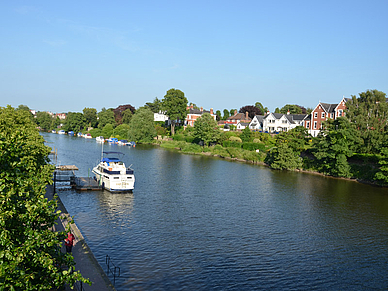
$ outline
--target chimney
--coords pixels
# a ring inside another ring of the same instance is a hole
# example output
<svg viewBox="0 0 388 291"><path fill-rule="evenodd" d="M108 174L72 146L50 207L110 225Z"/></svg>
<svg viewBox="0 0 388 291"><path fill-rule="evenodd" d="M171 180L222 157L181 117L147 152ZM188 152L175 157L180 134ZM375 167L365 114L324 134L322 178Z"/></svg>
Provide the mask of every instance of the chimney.
<svg viewBox="0 0 388 291"><path fill-rule="evenodd" d="M213 112L213 108L210 109L210 114L213 115L214 113Z"/></svg>
<svg viewBox="0 0 388 291"><path fill-rule="evenodd" d="M201 106L200 111L203 112L203 107L202 108Z"/></svg>
<svg viewBox="0 0 388 291"><path fill-rule="evenodd" d="M192 109L194 109L193 104L191 104L190 107Z"/></svg>
<svg viewBox="0 0 388 291"><path fill-rule="evenodd" d="M235 116L237 114L237 110L235 110L234 113Z"/></svg>
<svg viewBox="0 0 388 291"><path fill-rule="evenodd" d="M245 118L246 122L248 119L248 112L246 111Z"/></svg>
<svg viewBox="0 0 388 291"><path fill-rule="evenodd" d="M291 114L290 113L289 109L287 112L287 115Z"/></svg>

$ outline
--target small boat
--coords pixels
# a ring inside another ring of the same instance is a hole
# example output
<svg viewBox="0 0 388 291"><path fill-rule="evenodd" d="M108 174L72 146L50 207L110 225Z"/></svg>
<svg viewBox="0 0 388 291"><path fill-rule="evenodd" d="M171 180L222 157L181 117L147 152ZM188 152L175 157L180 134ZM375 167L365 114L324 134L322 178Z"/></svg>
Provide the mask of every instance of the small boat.
<svg viewBox="0 0 388 291"><path fill-rule="evenodd" d="M123 156L124 154L120 152L103 152L103 156L99 164L93 168L92 172L95 174L95 178L98 183L105 189L111 192L128 192L133 190L135 181L134 170L129 167L127 169L124 163L119 156Z"/></svg>
<svg viewBox="0 0 388 291"><path fill-rule="evenodd" d="M84 135L84 138L88 139L92 139L92 137L90 133L88 133Z"/></svg>
<svg viewBox="0 0 388 291"><path fill-rule="evenodd" d="M116 143L119 145L127 145L128 141L126 140L120 140Z"/></svg>
<svg viewBox="0 0 388 291"><path fill-rule="evenodd" d="M100 136L96 137L96 142L103 142L101 143L105 142L105 140L103 136Z"/></svg>
<svg viewBox="0 0 388 291"><path fill-rule="evenodd" d="M57 133L56 130L52 130L51 132L55 134Z"/></svg>
<svg viewBox="0 0 388 291"><path fill-rule="evenodd" d="M129 142L125 145L132 147L135 147L136 145L137 144L133 141Z"/></svg>
<svg viewBox="0 0 388 291"><path fill-rule="evenodd" d="M58 133L59 134L63 135L67 133L63 130L59 130Z"/></svg>
<svg viewBox="0 0 388 291"><path fill-rule="evenodd" d="M68 135L73 136L74 136L74 131L68 131Z"/></svg>
<svg viewBox="0 0 388 291"><path fill-rule="evenodd" d="M77 135L78 137L82 137L83 136L82 132L78 132Z"/></svg>
<svg viewBox="0 0 388 291"><path fill-rule="evenodd" d="M116 138L110 138L106 141L110 144L118 144L118 139Z"/></svg>

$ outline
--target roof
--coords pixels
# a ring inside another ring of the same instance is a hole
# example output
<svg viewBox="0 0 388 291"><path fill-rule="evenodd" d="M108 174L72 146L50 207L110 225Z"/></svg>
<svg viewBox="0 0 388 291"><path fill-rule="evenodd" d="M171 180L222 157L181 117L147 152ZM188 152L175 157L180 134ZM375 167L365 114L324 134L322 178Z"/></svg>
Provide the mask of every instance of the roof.
<svg viewBox="0 0 388 291"><path fill-rule="evenodd" d="M304 114L286 114L285 116L289 121L291 123L300 122L305 119L305 117L308 115Z"/></svg>
<svg viewBox="0 0 388 291"><path fill-rule="evenodd" d="M202 115L204 113L209 113L210 115L210 111L204 110L201 111L200 109L195 109L189 108L189 113L187 114L195 114Z"/></svg>
<svg viewBox="0 0 388 291"><path fill-rule="evenodd" d="M246 115L243 113L238 113L232 116L227 118L227 120L251 120L251 119L248 115L248 119L246 119Z"/></svg>

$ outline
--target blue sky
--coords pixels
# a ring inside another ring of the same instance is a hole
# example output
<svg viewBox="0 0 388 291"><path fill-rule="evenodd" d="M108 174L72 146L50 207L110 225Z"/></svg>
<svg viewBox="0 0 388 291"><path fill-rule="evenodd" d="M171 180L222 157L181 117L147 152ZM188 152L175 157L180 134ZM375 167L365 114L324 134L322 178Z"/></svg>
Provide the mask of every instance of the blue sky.
<svg viewBox="0 0 388 291"><path fill-rule="evenodd" d="M190 102L208 109L237 109L260 102L272 111L287 104L297 104L306 107L315 107L319 101L333 103L370 89L375 89L388 93L388 17L388 1L337 1L226 1L147 1L16 1L0 1L0 106L24 104L35 110L57 112L80 111L84 108L114 108L122 104L131 104L137 108L157 97L161 100L171 87L182 90Z"/></svg>

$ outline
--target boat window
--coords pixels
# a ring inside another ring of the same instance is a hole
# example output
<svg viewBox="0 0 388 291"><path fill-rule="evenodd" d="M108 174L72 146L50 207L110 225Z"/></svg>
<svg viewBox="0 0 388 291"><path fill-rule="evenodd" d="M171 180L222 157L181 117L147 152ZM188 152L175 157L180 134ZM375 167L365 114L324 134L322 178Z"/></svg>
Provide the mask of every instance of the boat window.
<svg viewBox="0 0 388 291"><path fill-rule="evenodd" d="M119 177L114 177L114 179L119 179Z"/></svg>
<svg viewBox="0 0 388 291"><path fill-rule="evenodd" d="M132 177L128 176L127 179L132 179Z"/></svg>

